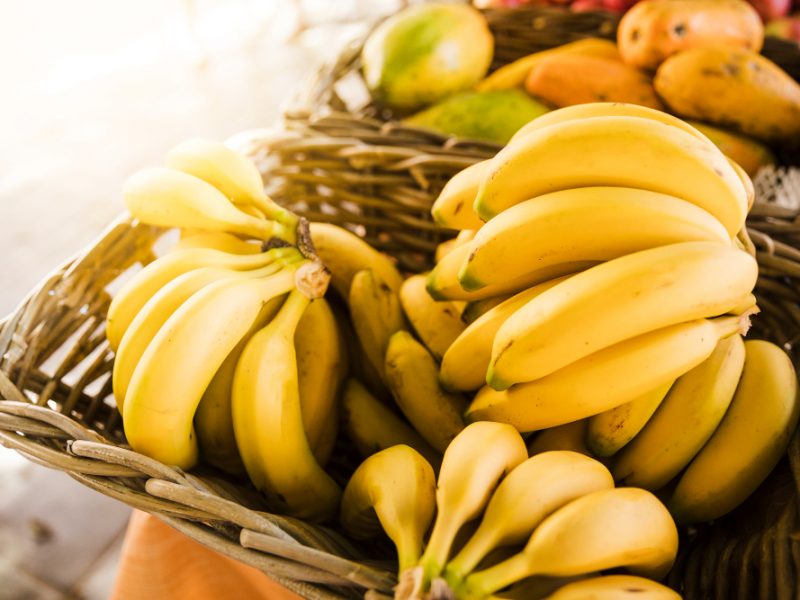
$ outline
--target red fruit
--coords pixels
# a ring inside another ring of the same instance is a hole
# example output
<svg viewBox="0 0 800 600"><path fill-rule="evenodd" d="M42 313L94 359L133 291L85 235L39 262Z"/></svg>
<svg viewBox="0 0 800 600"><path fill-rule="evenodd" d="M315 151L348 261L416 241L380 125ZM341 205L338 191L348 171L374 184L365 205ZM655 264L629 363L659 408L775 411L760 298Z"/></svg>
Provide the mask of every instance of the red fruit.
<svg viewBox="0 0 800 600"><path fill-rule="evenodd" d="M754 7L761 17L764 22L768 22L775 19L785 16L789 13L792 4L792 0L747 0Z"/></svg>
<svg viewBox="0 0 800 600"><path fill-rule="evenodd" d="M604 10L605 8L603 0L576 0L571 4L570 9L574 12L582 12L600 10Z"/></svg>
<svg viewBox="0 0 800 600"><path fill-rule="evenodd" d="M630 9L632 6L638 2L638 0L603 0L603 5L605 9L614 12L623 13Z"/></svg>
<svg viewBox="0 0 800 600"><path fill-rule="evenodd" d="M767 35L780 38L800 42L800 13L782 18L774 20L768 23L765 28L765 35Z"/></svg>

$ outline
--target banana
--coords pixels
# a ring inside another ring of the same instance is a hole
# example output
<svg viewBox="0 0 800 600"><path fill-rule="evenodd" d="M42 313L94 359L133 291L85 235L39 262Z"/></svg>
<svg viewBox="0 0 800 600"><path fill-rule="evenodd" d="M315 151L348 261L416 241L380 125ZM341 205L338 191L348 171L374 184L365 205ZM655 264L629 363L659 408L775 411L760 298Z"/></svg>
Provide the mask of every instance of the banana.
<svg viewBox="0 0 800 600"><path fill-rule="evenodd" d="M463 525L479 516L489 501L493 491L502 478L527 459L527 452L523 439L512 427L497 423L482 422L471 424L455 437L445 452L437 483L436 495L437 515L426 549L419 562L421 570L423 588L442 572L448 560L453 542L459 530Z"/></svg>
<svg viewBox="0 0 800 600"><path fill-rule="evenodd" d="M189 235L181 238L171 251L176 251L191 248L208 248L232 254L240 254L244 255L261 253L261 247L257 244L244 241L235 235L219 231L196 231Z"/></svg>
<svg viewBox="0 0 800 600"><path fill-rule="evenodd" d="M462 582L494 548L521 544L525 542L543 519L561 507L582 496L596 491L614 488L614 481L608 469L596 460L574 452L564 451L550 451L531 457L512 470L500 483L492 495L477 530L457 555L447 563L444 573L444 578L452 589L459 587Z"/></svg>
<svg viewBox="0 0 800 600"><path fill-rule="evenodd" d="M203 395L194 416L194 425L201 456L205 462L235 475L242 475L246 473L235 439L231 402L233 380L237 363L245 346L255 333L261 329L275 316L285 299L285 294L274 298L265 304L249 330L225 359L212 378Z"/></svg>
<svg viewBox="0 0 800 600"><path fill-rule="evenodd" d="M668 195L641 189L613 187L584 187L553 192L517 204L492 219L481 228L469 246L471 250L458 275L462 287L470 291L524 276L531 271L561 263L579 261L605 261L634 252L665 245L693 241L710 241L731 245L730 237L717 219L696 205Z"/></svg>
<svg viewBox="0 0 800 600"><path fill-rule="evenodd" d="M351 320L361 346L368 361L381 378L385 380L385 355L389 340L394 333L405 328L405 323L398 293L370 269L358 273L353 277L348 298Z"/></svg>
<svg viewBox="0 0 800 600"><path fill-rule="evenodd" d="M344 531L356 539L366 539L377 536L382 529L396 545L400 572L416 564L422 550L423 538L432 521L436 505L436 484L433 469L419 453L405 445L395 445L370 456L356 469L346 487L342 497L340 520Z"/></svg>
<svg viewBox="0 0 800 600"><path fill-rule="evenodd" d="M409 332L399 331L390 338L385 357L385 370L386 382L398 406L409 421L425 440L437 451L444 452L453 439L465 426L461 415L466 407L466 401L462 396L446 393L438 384L438 367L434 359L425 347L415 340Z"/></svg>
<svg viewBox="0 0 800 600"><path fill-rule="evenodd" d="M586 434L586 445L593 454L603 457L612 456L632 440L647 423L664 399L674 382L670 381L647 392L631 401L598 414L588 419L588 428Z"/></svg>
<svg viewBox="0 0 800 600"><path fill-rule="evenodd" d="M468 409L466 417L468 421L489 420L513 424L519 431L532 431L552 427L594 415L628 402L657 387L674 380L702 362L712 353L719 339L746 331L748 316L742 315L708 320L700 319L666 327L619 343L597 352L545 377L532 382L516 385L508 390L499 392L487 386L480 390Z"/></svg>
<svg viewBox="0 0 800 600"><path fill-rule="evenodd" d="M446 389L466 391L476 390L485 385L487 370L491 361L493 341L497 332L506 320L519 309L540 294L566 280L570 276L565 276L541 283L518 293L489 311L466 328L452 343L442 358L439 380Z"/></svg>
<svg viewBox="0 0 800 600"><path fill-rule="evenodd" d="M291 293L276 316L268 325L253 336L244 349L235 372L232 395L232 407L235 437L248 474L257 488L265 493L270 504L282 513L309 521L327 521L335 515L339 505L341 490L314 458L304 428L299 394L298 371L294 338L297 327L310 300L296 288Z"/></svg>
<svg viewBox="0 0 800 600"><path fill-rule="evenodd" d="M534 436L528 445L528 451L530 456L552 451L571 451L588 456L592 456L586 444L586 439L588 423L586 419L576 421L542 430Z"/></svg>
<svg viewBox="0 0 800 600"><path fill-rule="evenodd" d="M678 379L661 405L644 428L618 456L613 467L615 479L625 485L658 491L683 470L706 443L717 428L731 402L744 367L745 347L741 335L735 335L720 341L712 354L702 363Z"/></svg>
<svg viewBox="0 0 800 600"><path fill-rule="evenodd" d="M436 451L411 427L387 407L372 396L361 383L354 379L348 379L344 386L342 402L343 416L343 428L362 456L366 458L374 453L399 444L403 444L409 446L418 452L437 470L441 462L441 454Z"/></svg>
<svg viewBox="0 0 800 600"><path fill-rule="evenodd" d="M464 307L461 314L461 319L465 324L470 325L482 316L500 304L513 296L507 294L474 301L467 302Z"/></svg>
<svg viewBox="0 0 800 600"><path fill-rule="evenodd" d="M745 341L745 361L743 373L732 402L716 431L685 470L667 504L679 524L716 519L736 508L760 485L781 458L797 425L800 408L797 395L797 375L790 359L782 349L771 343L759 340Z"/></svg>
<svg viewBox="0 0 800 600"><path fill-rule="evenodd" d="M277 237L291 243L295 242L295 230L278 223L250 216L234 206L225 195L212 185L192 175L170 168L155 167L141 170L128 178L123 185L123 197L126 206L133 216L145 223L158 226L188 228L235 233L258 239L267 240Z"/></svg>
<svg viewBox="0 0 800 600"><path fill-rule="evenodd" d="M354 276L361 270L371 270L395 292L399 291L403 280L398 270L389 258L373 248L361 238L342 228L331 224L314 222L310 224L310 233L317 255L331 272L333 286L343 299L347 300Z"/></svg>
<svg viewBox="0 0 800 600"><path fill-rule="evenodd" d="M334 449L339 433L339 419L335 416L323 424L323 428L318 439L316 446L312 447L312 452L318 464L323 468L328 464Z"/></svg>
<svg viewBox="0 0 800 600"><path fill-rule="evenodd" d="M431 213L435 222L444 227L462 230L472 230L479 229L484 223L473 210L473 205L481 182L490 164L490 160L484 160L468 167L457 173L447 182L432 206Z"/></svg>
<svg viewBox="0 0 800 600"><path fill-rule="evenodd" d="M192 423L195 412L205 390L224 360L248 331L266 302L289 291L294 284L295 269L290 266L269 277L253 279L229 279L212 283L194 294L170 316L152 340L138 362L126 394L123 415L124 430L132 449L167 464L187 470L196 463L198 448Z"/></svg>
<svg viewBox="0 0 800 600"><path fill-rule="evenodd" d="M193 138L183 142L168 152L165 162L166 166L194 176L211 184L235 203L255 207L267 218L296 225L297 217L273 202L265 193L261 175L255 165L249 158L221 143L198 138Z"/></svg>
<svg viewBox="0 0 800 600"><path fill-rule="evenodd" d="M724 314L738 304L755 286L758 270L756 261L747 253L730 246L712 242L684 242L637 252L603 263L574 276L530 301L503 323L494 338L492 360L487 375L487 382L496 389L505 389L512 384L541 378L608 346L638 335L681 322Z"/></svg>
<svg viewBox="0 0 800 600"><path fill-rule="evenodd" d="M460 231L458 235L437 245L434 257L435 262L438 262L457 247L465 244L472 240L476 232L476 230L465 229L465 230Z"/></svg>
<svg viewBox="0 0 800 600"><path fill-rule="evenodd" d="M151 262L124 284L112 299L107 313L106 326L106 336L113 351L117 350L124 334L130 324L141 309L156 292L173 279L189 271L203 267L216 267L242 271L266 266L278 258L298 254L295 248L282 248L268 252L245 256L236 255L205 248L191 248L172 252Z"/></svg>
<svg viewBox="0 0 800 600"><path fill-rule="evenodd" d="M747 202L747 210L750 211L755 201L755 189L751 178L745 170L735 161L729 157L727 157L729 163L739 178L745 191Z"/></svg>
<svg viewBox="0 0 800 600"><path fill-rule="evenodd" d="M493 285L488 285L476 291L468 291L463 288L458 280L458 272L470 254L470 246L467 244L456 248L442 259L428 275L426 285L429 295L437 300L445 300L474 301L511 293L515 293L534 285L560 276L581 271L597 263L589 261L564 263L547 267L530 272L521 277Z"/></svg>
<svg viewBox="0 0 800 600"><path fill-rule="evenodd" d="M544 600L638 600L642 599L651 600L681 600L681 596L673 590L661 584L646 578L628 575L610 575L585 579L567 584L549 596Z"/></svg>
<svg viewBox="0 0 800 600"><path fill-rule="evenodd" d="M597 117L554 124L531 132L509 144L493 158L476 197L474 208L481 218L488 220L517 203L549 192L578 187L602 185L640 188L671 195L695 204L715 216L732 236L742 227L747 211L746 193L739 178L722 153L712 144L671 125L640 117Z"/></svg>
<svg viewBox="0 0 800 600"><path fill-rule="evenodd" d="M482 598L526 577L536 575L567 576L621 567L649 577L660 578L670 569L677 554L678 534L676 526L664 505L650 492L636 488L619 488L597 491L583 496L556 510L537 527L522 552L499 564L468 576L458 590L457 597L467 599Z"/></svg>
<svg viewBox="0 0 800 600"><path fill-rule="evenodd" d="M417 335L437 360L441 361L443 356L452 343L464 330L466 326L461 319L459 309L450 301L436 301L429 295L426 289L426 277L422 275L414 275L405 280L400 290L399 296L404 313Z"/></svg>

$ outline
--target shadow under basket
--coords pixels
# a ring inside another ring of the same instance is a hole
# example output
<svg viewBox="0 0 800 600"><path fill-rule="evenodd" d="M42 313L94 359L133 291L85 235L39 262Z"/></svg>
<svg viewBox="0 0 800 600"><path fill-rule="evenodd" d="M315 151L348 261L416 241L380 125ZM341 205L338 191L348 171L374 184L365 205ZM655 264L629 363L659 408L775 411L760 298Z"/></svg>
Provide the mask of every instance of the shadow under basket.
<svg viewBox="0 0 800 600"><path fill-rule="evenodd" d="M0 325L0 442L39 464L60 470L90 488L157 516L198 542L267 573L288 588L308 599L359 598L372 589L373 598L391 594L395 581L393 551L387 541L354 543L336 530L269 513L264 501L248 482L203 466L187 473L132 452L126 444L111 388L113 356L104 335L104 321L110 298L123 279L161 253L169 243L169 233L121 217L96 243L54 271ZM303 107L288 112L285 131L266 137L247 134L240 141L258 162L276 199L313 220L327 220L352 229L392 256L409 272L429 268L436 244L454 234L431 223L428 209L444 183L456 171L496 153L497 145L456 139L404 126L368 102L345 99L348 86L358 99L358 42L346 50L310 84ZM794 436L784 460L754 495L731 515L709 524L682 530L679 558L667 581L688 598L796 598L800 581L800 437ZM756 179L757 199L747 223L761 271L756 291L761 310L750 334L782 344L797 362L797 339L800 334L800 171L791 152L781 152L781 167L764 169ZM551 10L488 11L486 15L497 39L496 66L525 54L589 35L614 36L615 18L605 13L573 14ZM330 470L342 484L360 460L349 442L340 436ZM782 63L797 78L799 49L780 45Z"/></svg>

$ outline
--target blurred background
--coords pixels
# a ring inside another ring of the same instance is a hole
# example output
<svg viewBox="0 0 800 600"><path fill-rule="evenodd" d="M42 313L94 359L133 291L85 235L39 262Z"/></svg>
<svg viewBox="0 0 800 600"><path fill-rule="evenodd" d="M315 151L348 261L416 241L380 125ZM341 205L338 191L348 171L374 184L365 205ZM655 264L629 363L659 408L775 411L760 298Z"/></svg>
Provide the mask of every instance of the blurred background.
<svg viewBox="0 0 800 600"><path fill-rule="evenodd" d="M0 0L0 140L0 254L3 258L0 313L7 314L48 272L92 242L122 210L120 187L126 176L139 168L158 163L168 149L186 137L199 136L222 140L242 130L273 125L293 92L320 62L334 57L343 44L364 32L372 20L405 4L400 0L139 0L132 2L93 0ZM0 448L0 600L106 599L114 577L129 508L81 486L64 475L30 463L12 451Z"/></svg>

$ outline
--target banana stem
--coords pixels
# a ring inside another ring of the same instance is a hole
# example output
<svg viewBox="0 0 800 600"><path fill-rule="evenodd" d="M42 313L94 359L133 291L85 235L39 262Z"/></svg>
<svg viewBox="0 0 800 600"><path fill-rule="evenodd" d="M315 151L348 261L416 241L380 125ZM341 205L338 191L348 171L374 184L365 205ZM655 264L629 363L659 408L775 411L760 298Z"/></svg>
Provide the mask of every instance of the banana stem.
<svg viewBox="0 0 800 600"><path fill-rule="evenodd" d="M273 220L293 230L297 227L300 218L292 212L279 205L268 196L253 200L253 205L264 214L267 219Z"/></svg>
<svg viewBox="0 0 800 600"><path fill-rule="evenodd" d="M459 522L440 513L439 518L436 519L427 547L420 561L423 571L423 589L427 589L432 579L440 575L447 561L453 541L456 536L460 526Z"/></svg>
<svg viewBox="0 0 800 600"><path fill-rule="evenodd" d="M310 301L305 295L295 288L291 292L273 321L276 328L286 327L288 329L294 330L302 317Z"/></svg>
<svg viewBox="0 0 800 600"><path fill-rule="evenodd" d="M447 563L444 574L444 578L453 590L460 586L466 576L473 571L480 562L490 551L496 543L494 536L484 534L480 526L467 543L455 557Z"/></svg>
<svg viewBox="0 0 800 600"><path fill-rule="evenodd" d="M496 565L468 576L461 587L456 590L456 596L465 600L484 598L510 585L515 582L532 575L528 559L524 553L519 553Z"/></svg>

